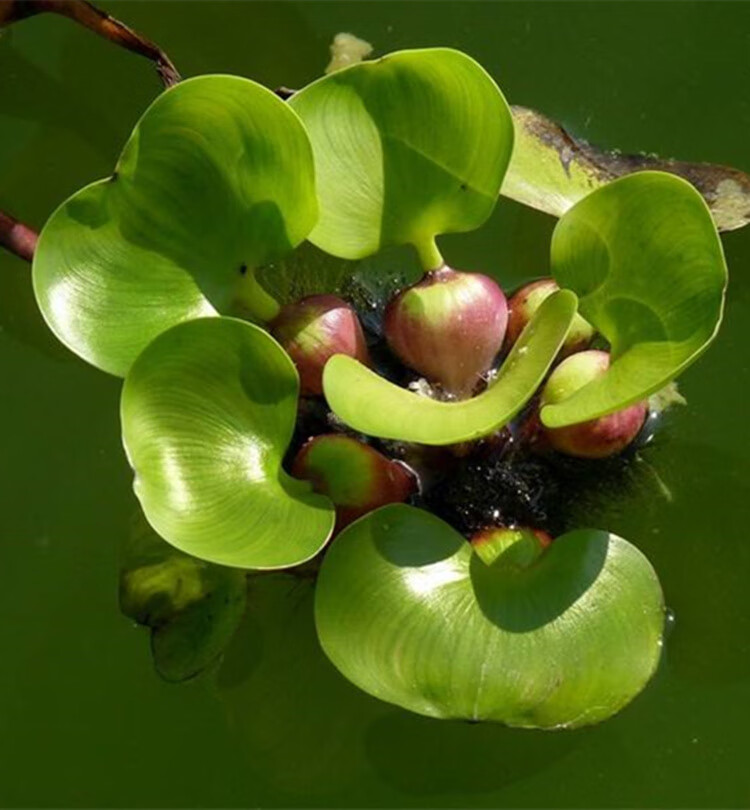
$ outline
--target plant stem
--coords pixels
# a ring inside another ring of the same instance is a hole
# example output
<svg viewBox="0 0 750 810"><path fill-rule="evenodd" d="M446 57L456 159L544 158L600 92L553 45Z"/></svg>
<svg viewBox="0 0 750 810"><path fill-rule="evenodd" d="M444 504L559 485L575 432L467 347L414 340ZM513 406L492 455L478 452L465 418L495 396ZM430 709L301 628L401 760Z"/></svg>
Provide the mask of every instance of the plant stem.
<svg viewBox="0 0 750 810"><path fill-rule="evenodd" d="M243 267L243 272L236 290L234 304L240 316L261 324L267 323L275 318L279 313L281 308L277 300L264 289L256 277L256 269Z"/></svg>
<svg viewBox="0 0 750 810"><path fill-rule="evenodd" d="M38 238L38 234L33 229L10 216L0 211L0 245L27 262L32 261Z"/></svg>
<svg viewBox="0 0 750 810"><path fill-rule="evenodd" d="M41 13L55 13L69 18L114 43L149 59L156 64L157 71L165 87L169 87L179 82L181 77L166 53L154 43L85 0L0 0L0 28Z"/></svg>
<svg viewBox="0 0 750 810"><path fill-rule="evenodd" d="M436 244L434 237L430 237L415 243L415 246L418 252L420 261L425 272L436 270L445 264L444 260Z"/></svg>

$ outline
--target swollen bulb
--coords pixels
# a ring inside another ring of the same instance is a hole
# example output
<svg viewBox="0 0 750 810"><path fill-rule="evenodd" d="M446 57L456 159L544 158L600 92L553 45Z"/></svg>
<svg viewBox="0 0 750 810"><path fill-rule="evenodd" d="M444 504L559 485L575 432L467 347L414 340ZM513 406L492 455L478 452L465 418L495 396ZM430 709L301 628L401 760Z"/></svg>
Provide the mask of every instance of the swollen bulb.
<svg viewBox="0 0 750 810"><path fill-rule="evenodd" d="M508 318L507 300L498 284L487 276L477 273L460 272L445 266L427 273L421 281L398 294L386 307L384 324L385 336L391 349L403 363L459 399L470 397L483 376L491 367L503 344Z"/></svg>
<svg viewBox="0 0 750 810"><path fill-rule="evenodd" d="M369 366L370 360L363 331L356 313L348 303L334 295L314 295L284 307L271 324L272 333L294 361L300 375L301 391L303 395L322 395L322 376L324 367L329 358L336 354L345 354Z"/></svg>

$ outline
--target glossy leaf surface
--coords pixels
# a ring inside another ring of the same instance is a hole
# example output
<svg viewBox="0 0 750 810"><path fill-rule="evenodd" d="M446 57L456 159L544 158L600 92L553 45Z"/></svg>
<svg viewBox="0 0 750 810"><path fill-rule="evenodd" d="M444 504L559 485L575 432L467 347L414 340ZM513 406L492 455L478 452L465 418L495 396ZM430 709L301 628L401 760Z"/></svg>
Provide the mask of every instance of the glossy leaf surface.
<svg viewBox="0 0 750 810"><path fill-rule="evenodd" d="M323 649L340 671L362 689L383 700L432 717L498 721L509 725L544 728L575 727L602 721L626 705L647 684L659 661L664 617L661 589L651 565L634 546L614 535L594 530L573 531L555 540L537 561L525 567L508 562L504 553L492 565L486 566L461 535L435 516L412 507L393 504L360 519L336 539L324 559L316 591L316 625Z"/></svg>
<svg viewBox="0 0 750 810"><path fill-rule="evenodd" d="M329 499L312 492L310 484L288 476L280 465L295 423L299 384L296 369L284 351L264 330L242 321L226 318L208 318L186 322L160 335L137 359L124 384L121 406L123 438L135 476L134 487L150 523L164 539L188 553L211 562L247 568L281 568L312 558L329 538L335 520Z"/></svg>
<svg viewBox="0 0 750 810"><path fill-rule="evenodd" d="M581 314L610 342L612 362L608 372L559 403L542 408L541 419L549 427L558 427L597 418L643 400L663 387L701 355L717 333L722 316L727 274L721 244L706 204L696 190L681 178L659 172L641 172L615 181L584 198L561 218L552 236L552 272L560 286L574 290L579 297Z"/></svg>
<svg viewBox="0 0 750 810"><path fill-rule="evenodd" d="M456 50L440 48L397 52L380 59L351 66L320 79L294 95L289 102L303 120L312 141L321 216L309 239L323 250L343 258L354 259L373 254L386 245L411 243L417 247L428 269L434 269L434 238L438 233L468 231L481 225L491 213L512 152L513 128L509 108L494 82L474 60Z"/></svg>
<svg viewBox="0 0 750 810"><path fill-rule="evenodd" d="M576 312L576 296L569 291L561 290L544 301L515 344L491 386L479 396L459 402L443 402L419 395L389 382L353 359L342 355L335 355L325 366L323 381L325 396L333 412L349 426L368 435L432 445L445 445L479 438L492 432L510 421L534 394L562 345Z"/></svg>
<svg viewBox="0 0 750 810"><path fill-rule="evenodd" d="M317 217L311 145L295 113L271 92L249 80L230 76L202 76L181 83L158 97L143 115L125 146L113 176L82 189L60 206L44 227L34 259L33 276L37 301L50 328L69 348L97 367L123 377L135 357L156 335L179 322L204 315L243 313L259 319L272 318L278 307L254 280L254 269L288 251L307 236Z"/></svg>
<svg viewBox="0 0 750 810"><path fill-rule="evenodd" d="M120 578L120 607L125 615L151 629L151 648L155 667L164 680L183 681L195 676L212 664L226 648L238 627L245 608L247 586L245 573L237 569L214 565L182 553L158 537L140 514L134 519L131 533L121 555Z"/></svg>

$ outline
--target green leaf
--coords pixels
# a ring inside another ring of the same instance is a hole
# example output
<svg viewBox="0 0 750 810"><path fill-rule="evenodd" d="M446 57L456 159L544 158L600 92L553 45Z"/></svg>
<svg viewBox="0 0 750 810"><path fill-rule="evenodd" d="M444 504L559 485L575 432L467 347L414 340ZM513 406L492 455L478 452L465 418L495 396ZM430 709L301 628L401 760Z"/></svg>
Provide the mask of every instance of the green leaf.
<svg viewBox="0 0 750 810"><path fill-rule="evenodd" d="M288 476L280 465L294 429L299 386L298 375L290 358L264 330L240 320L210 317L180 324L156 338L137 359L124 383L121 411L124 444L136 476L134 486L149 522L163 538L186 553L219 564L258 569L281 568L301 563L315 555L331 535L335 514L329 499L312 492L311 485Z"/></svg>
<svg viewBox="0 0 750 810"><path fill-rule="evenodd" d="M312 156L309 140L295 113L271 92L249 80L230 76L202 76L182 82L157 98L143 115L125 146L113 176L84 188L60 206L43 228L32 266L35 292L44 317L57 337L77 354L103 370L123 376L137 355L156 335L179 322L206 315L241 313L260 319L273 317L279 307L254 280L254 269L284 254L306 237L317 217Z"/></svg>
<svg viewBox="0 0 750 810"><path fill-rule="evenodd" d="M511 109L515 128L515 143L511 162L502 186L502 194L523 204L558 217L565 213L572 205L596 189L619 177L644 170L658 170L678 175L692 183L705 199L718 229L724 231L740 228L750 223L750 176L737 169L719 165L665 159L653 154L624 154L620 151L600 149L575 136L538 111L514 105Z"/></svg>
<svg viewBox="0 0 750 810"><path fill-rule="evenodd" d="M356 685L376 697L431 717L497 721L514 726L545 728L575 727L598 722L617 712L642 690L659 662L664 616L662 593L652 566L634 546L614 535L594 530L573 531L559 538L529 566L506 564L502 554L492 566L485 565L462 536L435 516L409 506L393 504L368 515L353 524L334 541L323 562L316 590L316 625L323 649L337 668Z"/></svg>
<svg viewBox="0 0 750 810"><path fill-rule="evenodd" d="M574 290L579 297L581 314L610 342L612 363L607 373L559 403L542 408L542 422L552 428L594 419L643 400L673 380L704 351L716 335L722 317L727 275L721 244L705 202L689 183L672 175L659 172L642 172L622 178L590 194L564 215L555 227L551 250L553 275L561 286Z"/></svg>
<svg viewBox="0 0 750 810"><path fill-rule="evenodd" d="M369 62L360 63L328 75L296 93L289 102L301 117L312 140L321 216L309 239L326 252L348 259L363 258L390 244L415 244L428 270L442 263L433 242L436 234L473 230L483 223L493 210L513 147L513 127L509 108L493 80L473 59L455 50L442 48L397 52Z"/></svg>
<svg viewBox="0 0 750 810"><path fill-rule="evenodd" d="M424 397L389 382L352 358L342 355L333 356L325 366L323 379L324 393L333 412L350 427L367 435L431 445L444 445L476 439L491 433L509 422L531 398L543 379L564 341L576 312L576 296L568 290L559 290L543 302L516 342L490 387L477 397L459 402L443 402Z"/></svg>
<svg viewBox="0 0 750 810"><path fill-rule="evenodd" d="M158 537L139 513L134 520L132 530L121 554L120 579L120 606L124 614L151 629L151 647L155 667L164 680L183 681L195 676L212 664L226 648L240 623L246 605L246 575L240 570L210 564L180 552Z"/></svg>

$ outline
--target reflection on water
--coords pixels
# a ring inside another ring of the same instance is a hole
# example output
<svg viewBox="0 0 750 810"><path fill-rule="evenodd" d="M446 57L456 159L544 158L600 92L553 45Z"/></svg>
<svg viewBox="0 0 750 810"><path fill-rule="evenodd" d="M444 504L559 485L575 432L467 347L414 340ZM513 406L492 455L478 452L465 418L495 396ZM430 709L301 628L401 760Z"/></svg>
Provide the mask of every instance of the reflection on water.
<svg viewBox="0 0 750 810"><path fill-rule="evenodd" d="M513 730L495 725L448 721L439 723L402 711L391 710L371 723L366 733L366 747L369 758L381 778L400 790L410 794L425 796L451 795L456 793L473 795L495 790L549 768L552 763L563 758L576 748L581 737L589 732L567 732L563 734L537 731ZM411 748L409 757L394 750L394 739L409 739Z"/></svg>
<svg viewBox="0 0 750 810"><path fill-rule="evenodd" d="M247 615L226 655L218 676L219 692L233 725L243 741L243 754L263 780L284 795L296 798L335 794L356 784L369 770L362 737L371 720L387 710L386 706L369 698L345 680L326 659L318 643L313 620L313 586L288 575L278 574L250 578Z"/></svg>

